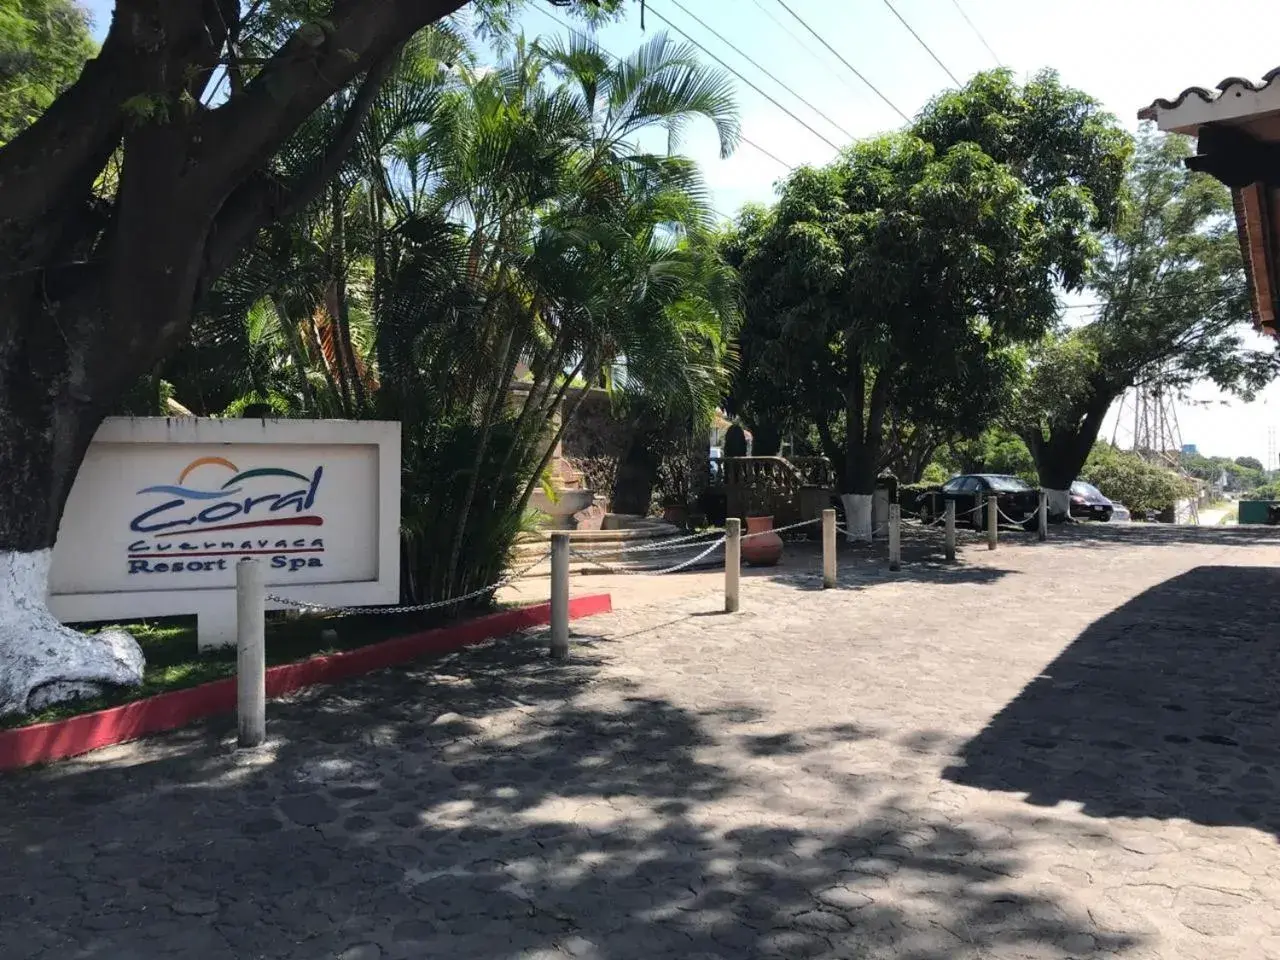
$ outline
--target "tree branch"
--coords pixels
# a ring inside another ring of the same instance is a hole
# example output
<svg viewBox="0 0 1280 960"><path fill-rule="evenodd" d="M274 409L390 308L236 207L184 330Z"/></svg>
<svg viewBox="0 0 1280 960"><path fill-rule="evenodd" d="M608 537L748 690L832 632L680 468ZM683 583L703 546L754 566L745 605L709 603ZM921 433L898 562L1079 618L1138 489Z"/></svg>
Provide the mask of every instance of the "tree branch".
<svg viewBox="0 0 1280 960"><path fill-rule="evenodd" d="M195 72L210 68L216 61L225 35L220 26L207 23L211 10L204 0L118 0L112 24L99 55L86 64L79 77L35 122L0 150L0 222L11 235L2 242L7 268L17 270L40 264L55 246L67 244L62 228L92 192L92 185L125 135L127 105L143 96L156 111L178 111L178 98ZM43 230L33 235L27 224L39 221Z"/></svg>
<svg viewBox="0 0 1280 960"><path fill-rule="evenodd" d="M243 96L213 111L201 121L201 142L218 145L198 175L212 184L241 181L266 162L304 119L360 74L371 71L414 32L453 13L465 5L465 0L335 0L328 20L304 23L270 60L246 88Z"/></svg>
<svg viewBox="0 0 1280 960"><path fill-rule="evenodd" d="M398 46L394 51L371 69L343 117L332 141L313 170L290 188L265 175L251 179L232 194L214 224L207 247L202 281L203 289L228 268L253 234L267 223L291 219L313 201L340 170L354 144L399 51Z"/></svg>

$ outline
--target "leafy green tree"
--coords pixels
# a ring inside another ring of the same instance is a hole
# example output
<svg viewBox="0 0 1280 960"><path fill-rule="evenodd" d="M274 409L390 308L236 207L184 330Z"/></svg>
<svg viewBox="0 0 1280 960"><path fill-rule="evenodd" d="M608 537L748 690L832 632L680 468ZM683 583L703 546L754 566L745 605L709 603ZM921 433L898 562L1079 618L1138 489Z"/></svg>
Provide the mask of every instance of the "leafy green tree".
<svg viewBox="0 0 1280 960"><path fill-rule="evenodd" d="M119 0L100 51L39 117L0 149L0 474L12 480L0 515L0 555L45 550L53 543L65 498L95 428L142 376L183 344L196 306L205 302L215 282L266 227L294 218L324 192L357 143L359 132L412 35L466 7L465 0L164 0ZM517 0L476 0L471 6L479 17L508 14ZM618 9L618 0L587 4L593 15ZM18 35L11 16L4 33Z"/></svg>
<svg viewBox="0 0 1280 960"><path fill-rule="evenodd" d="M937 452L934 461L947 476L968 473L988 473L1014 475L1033 482L1035 478L1035 465L1023 441L1013 432L999 426L993 426L984 431L975 439L958 441L946 445Z"/></svg>
<svg viewBox="0 0 1280 960"><path fill-rule="evenodd" d="M95 45L90 34L87 12L74 0L9 0L0 7L0 144L7 142L32 123L79 74L87 60L94 55Z"/></svg>
<svg viewBox="0 0 1280 960"><path fill-rule="evenodd" d="M1280 482L1272 482L1258 485L1250 490L1248 494L1248 499L1261 500L1280 500Z"/></svg>
<svg viewBox="0 0 1280 960"><path fill-rule="evenodd" d="M1235 458L1233 462L1239 467L1261 473L1264 469L1263 464L1258 459L1248 456L1241 456Z"/></svg>
<svg viewBox="0 0 1280 960"><path fill-rule="evenodd" d="M1259 463L1255 458L1246 457L1233 459L1225 457L1206 457L1201 454L1183 454L1180 460L1181 469L1188 475L1210 484L1222 484L1227 491L1239 491L1252 489L1263 482L1263 470L1240 464Z"/></svg>
<svg viewBox="0 0 1280 960"><path fill-rule="evenodd" d="M747 210L729 255L742 269L747 305L736 394L757 419L814 424L824 451L836 466L854 530L869 533L869 498L888 449L890 423L930 427L952 435L989 421L1014 370L1009 345L1040 336L1056 314L1054 284L1078 285L1098 247L1093 229L1109 223L1129 140L1095 103L1046 74L1021 87L999 70L931 103L908 131L857 143L824 169L801 168L787 179L774 210Z"/></svg>
<svg viewBox="0 0 1280 960"><path fill-rule="evenodd" d="M125 676L138 677L141 653L119 637L92 637L61 627L44 606L48 566L65 501L88 445L103 417L123 405L138 383L188 339L192 314L209 303L215 284L259 238L327 200L329 217L350 212L331 184L340 173L345 177L371 113L414 35L468 6L480 17L514 10L518 0L167 0L119 0L100 51L36 120L0 148L0 472L7 484L0 510L0 576L16 597L0 624L0 708L27 701L30 676L78 663L53 689L67 696ZM337 297L328 313L341 332L330 344L343 352L355 316ZM430 239L450 235L448 230L423 229L408 256L429 260ZM602 0L584 7L592 16L618 9L619 0ZM329 250L342 255L352 237L345 227ZM330 371L352 370L352 358L334 355ZM346 390L357 403L364 382L348 378ZM460 310L447 315L462 323L472 316ZM331 281L343 275L330 264Z"/></svg>
<svg viewBox="0 0 1280 960"><path fill-rule="evenodd" d="M1110 405L1128 389L1139 385L1175 393L1204 378L1247 399L1280 371L1275 350L1250 347L1248 297L1228 190L1209 176L1190 172L1182 162L1192 152L1185 137L1161 137L1148 129L1139 137L1138 150L1122 196L1122 213L1089 280L1089 292L1102 303L1098 317L1080 327L1059 329L1034 349L1010 420L1033 453L1041 485L1050 491L1055 512L1066 511L1065 492L1086 462Z"/></svg>
<svg viewBox="0 0 1280 960"><path fill-rule="evenodd" d="M737 316L736 284L715 250L697 170L685 157L644 151L636 142L643 130L703 120L719 129L726 152L736 138L736 107L723 75L702 65L691 50L659 34L623 62L612 62L592 41L532 45L514 37L496 69L474 69L472 56L449 37L420 35L380 94L344 171L290 228L267 233L213 289L218 309L196 317L194 344L166 366L166 374L194 407L213 397L212 411L265 401L285 415L377 416L401 421L404 439L405 597L417 601L467 593L496 579L526 507L588 386L609 385L622 411L651 424L708 419L725 387L727 347ZM518 364L530 369L529 389L513 397L510 388ZM446 56L456 69L438 69Z"/></svg>
<svg viewBox="0 0 1280 960"><path fill-rule="evenodd" d="M1133 453L1119 450L1102 442L1092 451L1082 471L1082 478L1097 487L1108 497L1125 505L1136 515L1148 510L1163 511L1174 505L1177 501L1194 496L1196 491L1192 483L1173 469L1156 465Z"/></svg>

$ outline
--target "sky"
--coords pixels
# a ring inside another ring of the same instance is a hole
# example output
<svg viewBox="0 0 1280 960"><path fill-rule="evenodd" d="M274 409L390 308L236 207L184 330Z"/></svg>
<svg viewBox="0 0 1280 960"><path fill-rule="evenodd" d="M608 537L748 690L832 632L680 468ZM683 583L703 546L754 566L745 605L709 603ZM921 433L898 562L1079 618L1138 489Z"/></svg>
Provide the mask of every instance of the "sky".
<svg viewBox="0 0 1280 960"><path fill-rule="evenodd" d="M888 0L647 0L643 32L638 0L631 0L625 20L599 31L601 45L615 54L626 54L661 29L682 40L678 28L798 116L812 131L741 81L737 81L743 136L757 146L743 143L731 157L722 160L710 124L691 127L680 149L701 164L717 210L731 216L745 201L769 202L778 179L793 165L825 163L851 138L894 129L936 94L955 83L894 14ZM1280 4L1267 0L1071 0L892 0L892 6L959 81L1002 63L1023 78L1047 67L1101 101L1127 128L1137 129L1136 112L1157 97L1172 98L1188 85L1212 87L1229 75L1257 79L1280 63ZM1277 382L1248 404L1224 396L1210 385L1198 385L1176 410L1183 442L1196 444L1205 455L1249 455L1267 461L1269 428L1280 430L1280 386ZM566 12L541 0L532 0L519 21L528 35L565 33ZM763 66L824 115L819 116L727 46L726 40ZM113 0L88 0L100 36L109 23ZM1103 432L1125 446L1133 432L1123 423L1113 432L1115 413ZM847 61L847 67L786 11L788 6ZM881 98L851 71L850 65L881 92ZM695 16L724 37L715 37Z"/></svg>

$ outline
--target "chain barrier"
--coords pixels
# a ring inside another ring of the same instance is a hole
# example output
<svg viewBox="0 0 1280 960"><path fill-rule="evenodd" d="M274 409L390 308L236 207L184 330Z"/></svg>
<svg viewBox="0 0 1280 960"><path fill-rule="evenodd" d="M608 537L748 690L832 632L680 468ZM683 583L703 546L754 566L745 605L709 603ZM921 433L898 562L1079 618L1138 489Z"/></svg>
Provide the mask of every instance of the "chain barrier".
<svg viewBox="0 0 1280 960"><path fill-rule="evenodd" d="M661 542L651 545L640 545L603 550L585 551L574 551L575 555L584 559L597 557L614 558L635 553L654 553L696 549L704 544L691 542L696 539L719 535L723 537L723 531L716 530L708 532L705 531L694 535Z"/></svg>
<svg viewBox="0 0 1280 960"><path fill-rule="evenodd" d="M907 511L902 511L900 515L903 519L910 519L918 521L926 527L932 526L936 526L945 522L945 516L930 519L926 519L924 514L920 513L914 513Z"/></svg>
<svg viewBox="0 0 1280 960"><path fill-rule="evenodd" d="M997 503L997 510L999 515L1008 523L1014 525L1022 525L1026 523L1036 516L1039 510L1034 511L1019 521L1011 517L1002 510Z"/></svg>
<svg viewBox="0 0 1280 960"><path fill-rule="evenodd" d="M705 532L656 544L611 551L585 551L571 550L571 555L609 573L636 576L646 575L659 576L682 571L700 562L726 543L727 537L722 535L695 556L672 566L656 570L648 569L629 569L602 562L595 558L603 556L614 558L621 553L660 552L675 549L692 550L704 545L700 543L690 543L691 540L712 535ZM750 534L740 534L739 542L773 534L780 534L821 523L820 517Z"/></svg>
<svg viewBox="0 0 1280 960"><path fill-rule="evenodd" d="M570 550L571 556L613 574L661 576L682 571L704 560L726 543L727 537L721 531L704 531L650 544L641 544L604 550L586 551ZM389 606L344 607L296 600L276 594L266 594L265 600L296 610L320 613L339 613L345 616L360 615L385 615L422 612L458 604L495 592L519 579L552 556L549 551L533 561L509 573L497 582L456 597L426 603ZM718 533L720 537L696 555L675 565L660 569L628 569L601 562L596 557L617 558L624 555L698 549L703 543L695 542ZM740 542L773 534L777 535L820 524L822 518L813 518L784 526L740 535ZM919 520L926 526L936 526L945 520L940 517L927 522L920 514L903 514L907 517ZM974 515L985 508L985 504L980 504L971 509L957 512L957 518ZM889 524L885 523L871 531L871 539L887 534ZM998 511L1010 524L1026 523L1035 513L1020 521L1011 518L997 507ZM836 530L848 537L852 535L847 526L837 523Z"/></svg>
<svg viewBox="0 0 1280 960"><path fill-rule="evenodd" d="M772 533L777 534L821 523L821 518L813 518L813 519L802 521L782 527L776 527L754 533L748 534L744 533L740 535L740 540L744 541Z"/></svg>
<svg viewBox="0 0 1280 960"><path fill-rule="evenodd" d="M725 544L727 538L722 537L696 556L673 566L659 570L639 569L633 570L620 567L614 567L594 559L589 555L570 550L570 556L583 560L609 573L638 576L645 575L658 576L678 572L696 564Z"/></svg>
<svg viewBox="0 0 1280 960"><path fill-rule="evenodd" d="M515 571L493 584L456 597L420 604L403 605L388 607L343 607L300 601L269 593L264 596L267 601L281 604L289 608L316 613L324 612L339 613L345 616L397 614L419 612L455 605L493 592L513 582L535 567L547 561L552 556L550 550L536 560Z"/></svg>
<svg viewBox="0 0 1280 960"><path fill-rule="evenodd" d="M887 523L872 530L870 536L872 540L883 534L887 534L889 526ZM856 536L845 526L837 523L836 528L837 532L843 533L848 537Z"/></svg>

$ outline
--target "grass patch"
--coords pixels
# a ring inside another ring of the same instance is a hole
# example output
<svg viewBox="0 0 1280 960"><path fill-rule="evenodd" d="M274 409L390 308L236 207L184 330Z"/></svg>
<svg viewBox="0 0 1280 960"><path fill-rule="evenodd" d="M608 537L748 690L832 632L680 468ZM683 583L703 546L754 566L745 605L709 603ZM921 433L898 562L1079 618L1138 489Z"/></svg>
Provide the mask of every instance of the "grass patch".
<svg viewBox="0 0 1280 960"><path fill-rule="evenodd" d="M13 728L62 719L233 676L235 672L236 652L234 646L199 653L194 615L125 623L77 625L90 634L110 626L125 629L139 642L147 661L141 686L119 688L103 696L66 702L31 714L0 716L0 729ZM290 616L272 611L267 614L266 637L267 666L297 662L308 657L355 649L406 634L472 618L503 608L507 604L496 604L481 608L469 608L452 616L436 611L408 614L339 617L322 615ZM321 636L327 630L336 631L326 639Z"/></svg>

